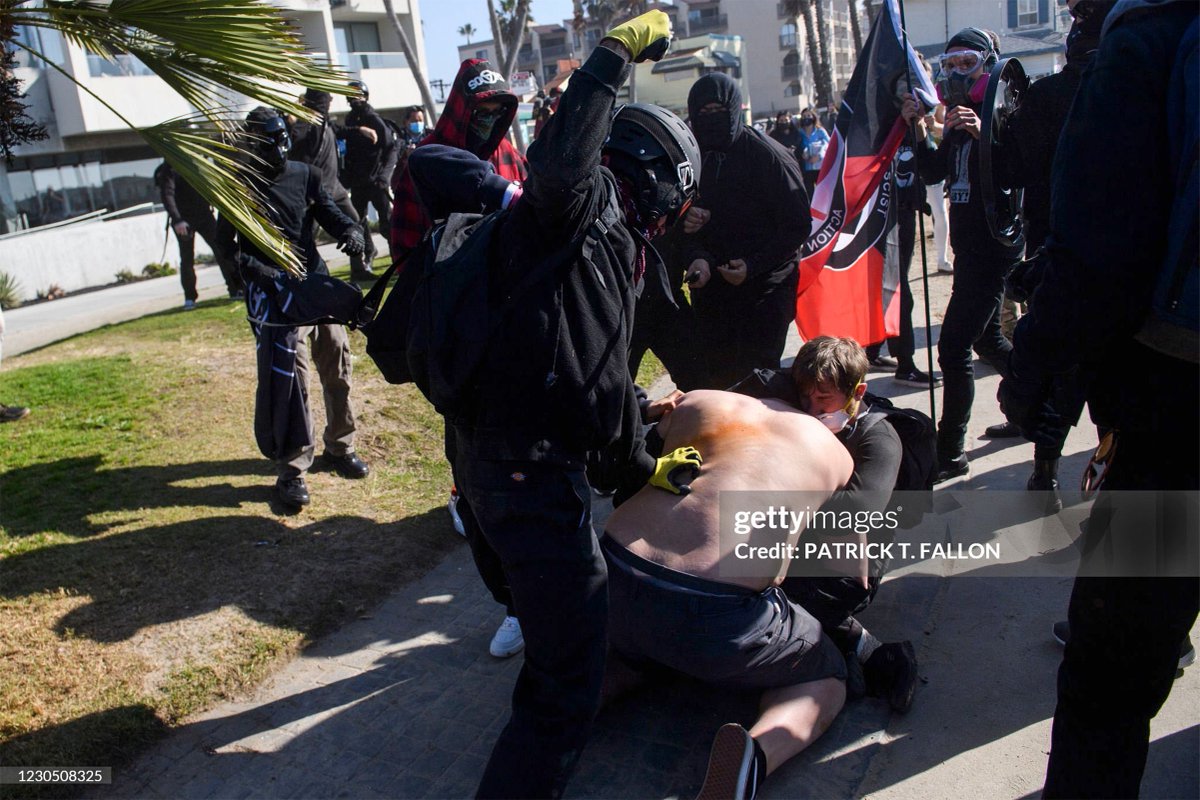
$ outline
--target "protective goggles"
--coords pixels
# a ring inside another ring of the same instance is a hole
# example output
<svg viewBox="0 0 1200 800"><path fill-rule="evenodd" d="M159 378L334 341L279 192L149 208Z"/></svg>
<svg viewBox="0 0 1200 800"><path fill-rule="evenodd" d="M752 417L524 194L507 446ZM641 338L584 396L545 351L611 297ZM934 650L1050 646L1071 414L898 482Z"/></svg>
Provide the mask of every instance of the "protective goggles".
<svg viewBox="0 0 1200 800"><path fill-rule="evenodd" d="M965 50L940 54L938 58L940 69L945 76L954 73L962 75L970 75L984 62L986 55L978 51Z"/></svg>

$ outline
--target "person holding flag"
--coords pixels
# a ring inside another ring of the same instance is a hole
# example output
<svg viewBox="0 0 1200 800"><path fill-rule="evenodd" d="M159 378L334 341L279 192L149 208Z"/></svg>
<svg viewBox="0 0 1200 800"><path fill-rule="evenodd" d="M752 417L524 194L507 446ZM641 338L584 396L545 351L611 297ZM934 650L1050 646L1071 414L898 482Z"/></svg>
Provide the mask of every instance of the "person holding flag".
<svg viewBox="0 0 1200 800"><path fill-rule="evenodd" d="M1004 277L1021 260L1023 240L1009 246L992 237L986 218L980 175L978 140L981 134L981 107L990 71L1000 56L992 34L972 26L956 33L947 44L946 52L940 56L941 76L937 86L938 98L947 107L942 144L935 149L928 138L924 119L928 106L910 95L903 103L903 118L916 125L918 169L926 184L945 180L949 183L951 245L956 255L952 292L944 317L938 347L938 360L944 379L942 416L938 428L938 482L969 473L969 465L963 448L974 395L973 349L1004 376L1011 347L1001 332L999 316Z"/></svg>
<svg viewBox="0 0 1200 800"><path fill-rule="evenodd" d="M901 243L896 226L896 182L890 178L894 157L910 130L901 115L897 97L915 91L928 108L936 105L935 90L915 51L904 42L898 0L887 0L880 8L845 93L841 111L812 198L813 229L802 251L796 305L796 320L805 341L824 335L851 338L866 346L901 334L902 300L901 283ZM898 374L927 382L928 376L918 371L911 357L897 365Z"/></svg>

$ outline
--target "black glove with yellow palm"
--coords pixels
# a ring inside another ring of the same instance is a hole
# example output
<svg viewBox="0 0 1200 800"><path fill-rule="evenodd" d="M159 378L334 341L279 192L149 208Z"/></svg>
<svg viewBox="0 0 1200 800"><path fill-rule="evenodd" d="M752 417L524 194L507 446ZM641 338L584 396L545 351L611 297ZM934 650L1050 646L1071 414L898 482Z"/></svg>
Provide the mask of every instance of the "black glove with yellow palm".
<svg viewBox="0 0 1200 800"><path fill-rule="evenodd" d="M610 30L604 38L612 39L621 43L628 51L633 62L658 61L665 55L669 47L672 36L670 17L662 10L652 10L636 17Z"/></svg>

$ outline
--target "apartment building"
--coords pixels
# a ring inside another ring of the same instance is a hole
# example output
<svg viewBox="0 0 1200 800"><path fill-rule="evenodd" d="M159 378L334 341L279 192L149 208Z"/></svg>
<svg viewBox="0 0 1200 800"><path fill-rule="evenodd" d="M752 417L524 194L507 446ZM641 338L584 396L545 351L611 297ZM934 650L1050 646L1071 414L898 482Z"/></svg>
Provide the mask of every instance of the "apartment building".
<svg viewBox="0 0 1200 800"><path fill-rule="evenodd" d="M645 62L636 65L636 88L638 101L659 105L687 118L687 98L692 84L702 75L714 72L723 72L737 81L744 96L748 96L749 89L743 64L744 43L741 36L711 33L698 36L677 39L668 55L659 62Z"/></svg>
<svg viewBox="0 0 1200 800"><path fill-rule="evenodd" d="M514 72L528 72L534 75L539 86L544 86L559 72L559 62L576 58L577 49L568 27L560 24L530 26L519 52ZM485 59L494 63L498 62L494 40L488 39L477 42L458 45L459 62L472 58Z"/></svg>
<svg viewBox="0 0 1200 800"><path fill-rule="evenodd" d="M17 74L29 96L30 115L44 124L50 138L18 148L12 165L0 165L0 235L103 210L117 210L159 199L151 176L160 159L117 116L76 84L38 60L19 50ZM273 3L286 11L312 52L344 67L351 76L369 84L372 104L390 116L398 116L403 107L420 103L420 95L381 0L283 0ZM108 62L51 31L23 27L16 32L80 83L97 93L137 126L147 126L195 112L172 89L135 58L123 54ZM418 0L395 0L394 6L422 64L425 58ZM336 113L349 109L339 96L331 109ZM244 98L230 98L234 108L249 108Z"/></svg>

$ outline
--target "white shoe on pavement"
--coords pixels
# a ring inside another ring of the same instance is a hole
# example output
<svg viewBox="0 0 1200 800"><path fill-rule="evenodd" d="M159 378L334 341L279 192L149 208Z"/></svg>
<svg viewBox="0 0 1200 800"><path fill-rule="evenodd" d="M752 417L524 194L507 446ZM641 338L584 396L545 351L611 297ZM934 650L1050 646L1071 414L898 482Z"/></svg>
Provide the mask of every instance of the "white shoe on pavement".
<svg viewBox="0 0 1200 800"><path fill-rule="evenodd" d="M457 510L457 506L459 499L459 494L456 487L452 487L448 504L448 511L450 515L454 529L461 536L466 536L464 526L460 515Z"/></svg>
<svg viewBox="0 0 1200 800"><path fill-rule="evenodd" d="M506 616L493 637L490 644L489 651L492 656L499 658L508 658L520 652L524 647L524 639L518 619L512 616Z"/></svg>
<svg viewBox="0 0 1200 800"><path fill-rule="evenodd" d="M942 261L938 266L938 272L952 274L954 271L954 267L952 262L948 261Z"/></svg>

